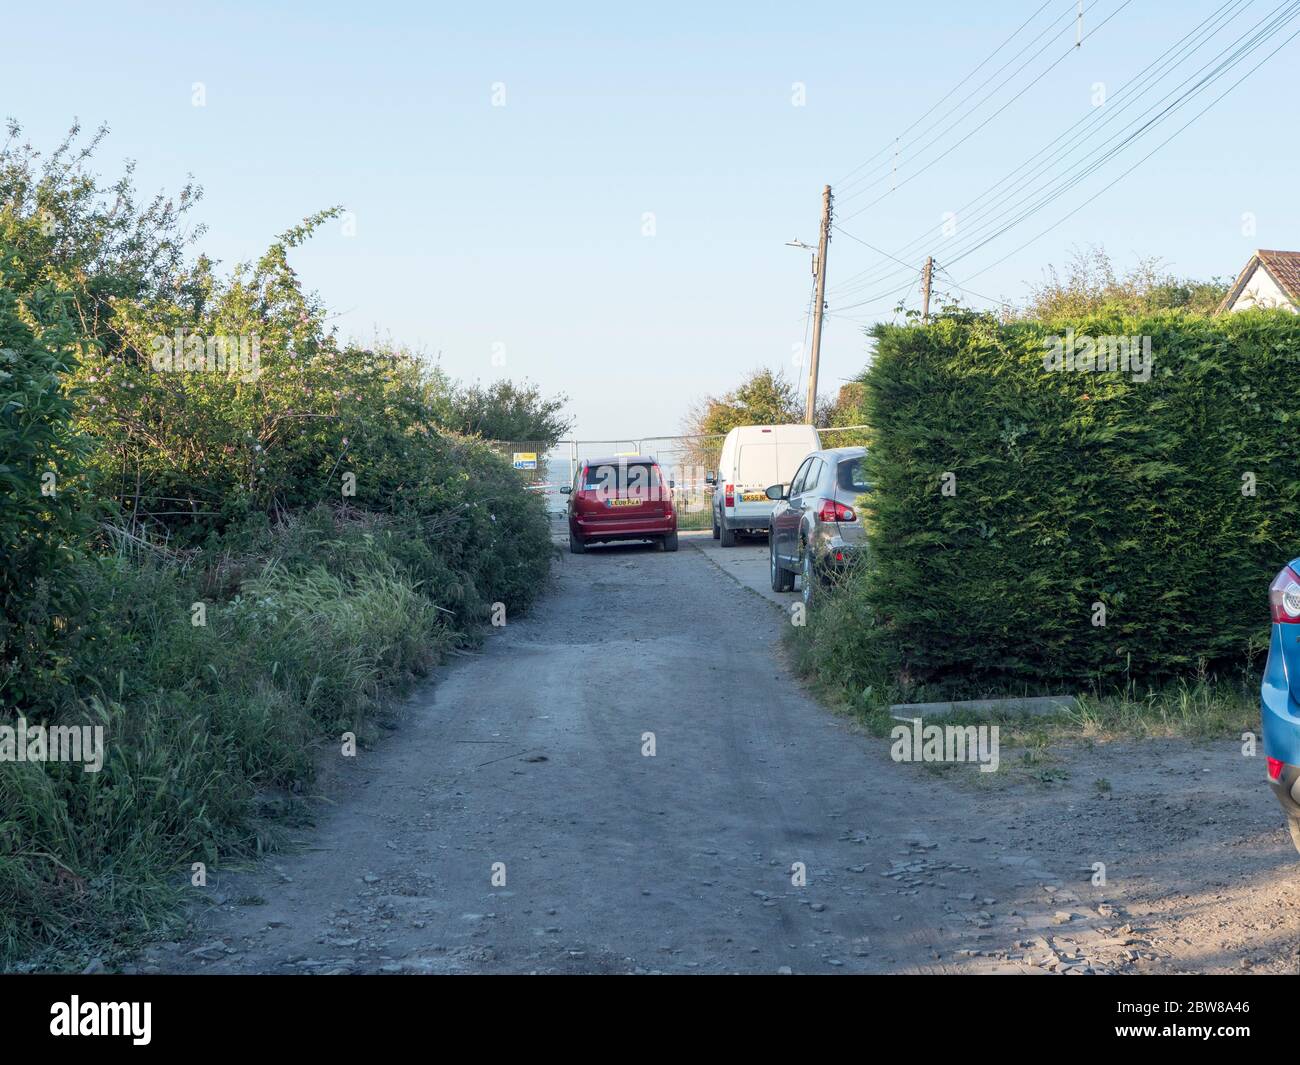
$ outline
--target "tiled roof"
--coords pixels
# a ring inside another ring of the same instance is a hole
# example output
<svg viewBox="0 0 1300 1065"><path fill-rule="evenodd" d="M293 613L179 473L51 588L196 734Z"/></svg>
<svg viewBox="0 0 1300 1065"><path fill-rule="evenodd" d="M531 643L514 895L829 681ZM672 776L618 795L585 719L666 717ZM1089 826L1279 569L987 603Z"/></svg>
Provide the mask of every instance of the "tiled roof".
<svg viewBox="0 0 1300 1065"><path fill-rule="evenodd" d="M1260 249L1253 255L1240 274L1219 307L1220 312L1226 311L1236 302L1257 265L1262 265L1267 272L1296 307L1300 309L1300 252Z"/></svg>
<svg viewBox="0 0 1300 1065"><path fill-rule="evenodd" d="M1294 303L1300 304L1300 252L1272 250L1259 250L1257 254L1274 279Z"/></svg>

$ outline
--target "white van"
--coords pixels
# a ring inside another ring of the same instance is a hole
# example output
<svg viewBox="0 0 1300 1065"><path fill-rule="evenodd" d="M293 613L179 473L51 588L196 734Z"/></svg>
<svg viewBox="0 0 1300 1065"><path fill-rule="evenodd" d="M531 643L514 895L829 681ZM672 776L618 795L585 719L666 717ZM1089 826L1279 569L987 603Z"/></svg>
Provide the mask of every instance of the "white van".
<svg viewBox="0 0 1300 1065"><path fill-rule="evenodd" d="M725 438L717 471L705 479L715 486L713 509L713 535L725 547L734 546L737 531L744 529L766 534L774 502L766 494L767 487L777 483L788 484L808 453L822 449L819 434L813 426L801 424L785 424L768 426L742 426L732 429Z"/></svg>

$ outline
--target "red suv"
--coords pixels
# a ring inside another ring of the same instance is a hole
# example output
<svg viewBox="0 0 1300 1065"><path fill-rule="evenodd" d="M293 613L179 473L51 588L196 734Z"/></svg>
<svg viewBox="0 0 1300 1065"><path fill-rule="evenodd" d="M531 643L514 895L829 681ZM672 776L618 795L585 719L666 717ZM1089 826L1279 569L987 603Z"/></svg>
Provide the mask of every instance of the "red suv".
<svg viewBox="0 0 1300 1065"><path fill-rule="evenodd" d="M672 496L673 482L665 480L658 464L652 459L639 456L618 456L584 461L571 485L561 489L569 498L567 510L571 553L583 553L590 543L635 540L656 540L665 551L676 551L678 547L676 516Z"/></svg>

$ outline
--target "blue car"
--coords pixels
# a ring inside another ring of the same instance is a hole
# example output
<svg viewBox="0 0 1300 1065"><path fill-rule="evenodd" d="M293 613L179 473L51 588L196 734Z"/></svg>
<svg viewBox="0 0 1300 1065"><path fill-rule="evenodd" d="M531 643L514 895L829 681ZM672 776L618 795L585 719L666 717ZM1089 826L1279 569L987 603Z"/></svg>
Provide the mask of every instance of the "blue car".
<svg viewBox="0 0 1300 1065"><path fill-rule="evenodd" d="M1269 596L1272 621L1270 647L1262 683L1261 698L1263 743L1269 783L1285 811L1293 843L1300 851L1300 558L1282 569L1270 586Z"/></svg>

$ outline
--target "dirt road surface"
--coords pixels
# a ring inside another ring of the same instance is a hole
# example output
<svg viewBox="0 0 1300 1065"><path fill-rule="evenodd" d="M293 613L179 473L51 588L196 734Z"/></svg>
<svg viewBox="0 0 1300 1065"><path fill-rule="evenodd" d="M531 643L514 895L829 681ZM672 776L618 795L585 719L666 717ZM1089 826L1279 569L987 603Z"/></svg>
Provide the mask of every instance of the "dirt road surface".
<svg viewBox="0 0 1300 1065"><path fill-rule="evenodd" d="M1028 765L1004 747L999 772L894 763L888 741L867 736L814 701L783 665L780 636L788 617L684 539L678 554L624 545L561 558L555 587L529 617L509 620L477 657L457 660L408 702L400 726L371 751L331 766L329 800L293 850L245 872L211 875L189 940L152 946L131 968L148 972L795 972L1297 972L1299 866L1263 777L1262 758L1243 758L1239 743L1164 742L1067 747L1053 762ZM765 544L734 549L762 566Z"/></svg>

